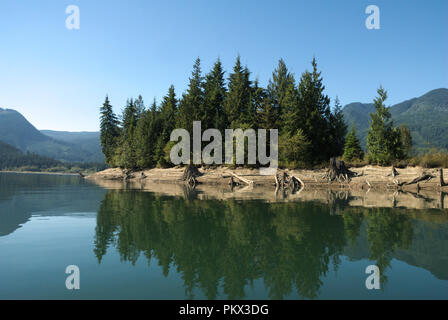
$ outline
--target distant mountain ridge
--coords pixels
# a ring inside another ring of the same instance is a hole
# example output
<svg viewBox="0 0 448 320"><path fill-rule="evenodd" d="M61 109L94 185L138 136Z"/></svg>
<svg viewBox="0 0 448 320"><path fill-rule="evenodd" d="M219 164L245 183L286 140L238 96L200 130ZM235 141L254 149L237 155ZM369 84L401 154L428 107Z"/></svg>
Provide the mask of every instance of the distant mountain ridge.
<svg viewBox="0 0 448 320"><path fill-rule="evenodd" d="M21 114L16 110L0 108L0 140L17 148L24 152L30 152L62 161L79 162L104 162L104 157L101 152L99 132L89 133L83 132L77 133L52 131L44 130L42 132L38 130Z"/></svg>
<svg viewBox="0 0 448 320"><path fill-rule="evenodd" d="M413 98L391 106L390 111L395 125L406 124L411 131L415 148L421 149L425 149L433 147L444 149L448 149L448 88L439 88L431 91L417 98ZM373 103L361 103L357 102L348 104L343 108L343 112L346 123L350 126L352 122L355 124L358 136L363 147L365 148L366 142L367 132L369 128L370 116L375 110Z"/></svg>

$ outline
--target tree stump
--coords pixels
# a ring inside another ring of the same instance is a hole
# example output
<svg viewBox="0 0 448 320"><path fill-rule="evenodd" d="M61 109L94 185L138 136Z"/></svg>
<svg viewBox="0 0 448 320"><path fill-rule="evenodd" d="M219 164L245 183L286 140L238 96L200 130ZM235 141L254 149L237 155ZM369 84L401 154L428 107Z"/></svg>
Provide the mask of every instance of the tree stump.
<svg viewBox="0 0 448 320"><path fill-rule="evenodd" d="M325 174L323 178L328 180L330 182L337 180L337 181L342 182L340 181L350 182L351 177L355 175L354 173L349 170L346 166L344 161L337 160L336 158L330 158L329 165L329 167L326 174Z"/></svg>
<svg viewBox="0 0 448 320"><path fill-rule="evenodd" d="M182 180L187 182L189 185L193 185L193 186L197 184L197 182L196 178L200 176L201 174L196 166L189 164L185 169L183 173Z"/></svg>

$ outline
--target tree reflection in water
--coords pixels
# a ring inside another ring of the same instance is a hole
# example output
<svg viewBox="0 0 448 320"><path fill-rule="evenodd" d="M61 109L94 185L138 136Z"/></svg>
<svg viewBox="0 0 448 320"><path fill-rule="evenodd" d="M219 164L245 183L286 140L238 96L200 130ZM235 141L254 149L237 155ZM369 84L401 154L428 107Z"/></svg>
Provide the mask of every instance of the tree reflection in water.
<svg viewBox="0 0 448 320"><path fill-rule="evenodd" d="M303 298L317 298L325 276L332 265L337 271L345 246L356 243L363 222L367 224L367 234L370 250L370 259L376 261L383 276L390 264L392 252L398 248L405 248L411 244L413 231L412 223L405 214L386 209L349 208L340 199L330 205L312 202L294 202L268 203L261 201L197 200L194 193L183 198L168 197L137 191L109 190L103 199L98 213L94 251L100 264L109 247L116 247L122 260L135 264L140 255L144 254L149 264L152 258L156 258L166 277L173 266L181 273L187 296L193 299L193 289L200 288L209 300L217 298L220 290L230 299L241 299L245 297L245 287L254 283L255 279L262 279L270 298L281 299L296 291Z"/></svg>

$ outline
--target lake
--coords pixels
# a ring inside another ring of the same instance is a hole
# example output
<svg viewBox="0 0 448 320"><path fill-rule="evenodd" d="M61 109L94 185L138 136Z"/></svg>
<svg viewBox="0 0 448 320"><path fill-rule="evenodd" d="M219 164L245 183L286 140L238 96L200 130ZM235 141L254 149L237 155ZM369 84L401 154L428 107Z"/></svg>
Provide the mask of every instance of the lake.
<svg viewBox="0 0 448 320"><path fill-rule="evenodd" d="M350 206L343 199L327 203L315 201L279 201L200 198L197 192L187 189L182 196L172 196L130 188L105 188L75 176L0 173L0 299L448 299L448 209L415 209ZM76 265L80 272L80 290L66 289L66 267ZM380 289L367 289L366 280L370 275L365 269L372 264L378 268Z"/></svg>

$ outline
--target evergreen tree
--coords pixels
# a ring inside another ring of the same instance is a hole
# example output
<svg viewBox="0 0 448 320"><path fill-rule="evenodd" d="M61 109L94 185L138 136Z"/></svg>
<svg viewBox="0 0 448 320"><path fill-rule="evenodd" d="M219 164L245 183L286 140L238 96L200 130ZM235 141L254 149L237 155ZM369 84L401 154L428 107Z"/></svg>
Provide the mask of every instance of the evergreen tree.
<svg viewBox="0 0 448 320"><path fill-rule="evenodd" d="M206 129L211 128L215 128L224 131L226 121L224 111L224 102L226 94L226 90L224 77L224 73L220 59L218 59L214 65L212 70L206 76L204 87L204 108L203 106L204 113L201 119L202 121L202 127Z"/></svg>
<svg viewBox="0 0 448 320"><path fill-rule="evenodd" d="M272 79L270 79L267 89L267 93L269 100L272 104L272 108L273 114L275 118L275 127L279 127L281 119L282 114L293 107L296 101L296 97L295 80L293 75L289 72L283 59L280 59L277 67L272 74Z"/></svg>
<svg viewBox="0 0 448 320"><path fill-rule="evenodd" d="M120 134L119 123L118 119L113 110L109 100L108 96L106 96L105 101L103 105L100 109L100 138L102 149L103 155L104 153L106 163L111 164L118 138Z"/></svg>
<svg viewBox="0 0 448 320"><path fill-rule="evenodd" d="M177 101L174 87L172 84L169 89L168 94L164 98L160 110L160 114L156 122L156 126L161 126L161 130L156 144L156 148L154 156L155 162L160 166L166 166L165 159L165 146L169 143L170 139L171 132L175 129L175 120L177 112Z"/></svg>
<svg viewBox="0 0 448 320"><path fill-rule="evenodd" d="M329 145L331 148L331 156L338 156L342 155L344 151L345 139L347 132L347 126L345 122L341 106L338 97L336 97L335 102L335 106L330 116L329 121L329 131L328 136L330 141Z"/></svg>
<svg viewBox="0 0 448 320"><path fill-rule="evenodd" d="M368 157L371 162L383 165L389 164L396 158L397 152L397 147L399 139L397 139L397 131L394 131L389 108L383 103L387 98L387 93L382 86L377 90L378 96L374 99L375 113L370 114L371 118L369 130L367 136L367 141Z"/></svg>
<svg viewBox="0 0 448 320"><path fill-rule="evenodd" d="M135 144L135 132L137 125L137 123L141 115L139 110L135 104L133 99L127 100L127 105L123 111L122 122L122 134L121 138L122 142L122 147L121 154L119 160L120 166L133 169L133 168L137 167L137 160Z"/></svg>
<svg viewBox="0 0 448 320"><path fill-rule="evenodd" d="M356 130L354 124L352 124L351 129L346 139L344 149L343 159L347 161L351 161L355 159L360 159L360 161L363 157L363 152L361 148L360 143L356 135Z"/></svg>
<svg viewBox="0 0 448 320"><path fill-rule="evenodd" d="M179 104L179 112L177 122L177 126L185 129L189 131L192 136L192 125L193 121L200 121L206 112L203 109L203 78L201 72L200 64L200 60L201 59L197 58L194 64L191 79L190 77L187 93L183 95L182 99Z"/></svg>
<svg viewBox="0 0 448 320"><path fill-rule="evenodd" d="M255 115L251 114L251 81L249 80L250 74L249 70L247 68L243 68L241 64L240 56L238 56L233 70L229 77L228 91L225 102L224 107L227 120L227 127L235 128L239 128L242 124L246 124L252 121L252 120Z"/></svg>
<svg viewBox="0 0 448 320"><path fill-rule="evenodd" d="M298 129L302 129L303 134L310 141L310 158L312 163L319 163L327 160L333 155L330 146L330 140L328 136L329 128L329 119L331 114L330 105L330 99L323 93L325 88L322 82L321 72L317 72L317 65L315 57L312 62L313 72L305 71L302 75L298 87L297 103L293 104L284 114L283 118L284 120L285 132L291 136L295 134Z"/></svg>
<svg viewBox="0 0 448 320"><path fill-rule="evenodd" d="M158 113L156 104L155 99L150 109L143 112L141 117L137 123L137 126L135 136L135 145L137 161L137 167L142 168L147 168L154 167L156 163L154 159L155 152L156 148L156 138L159 133L158 128L159 121L158 120Z"/></svg>

